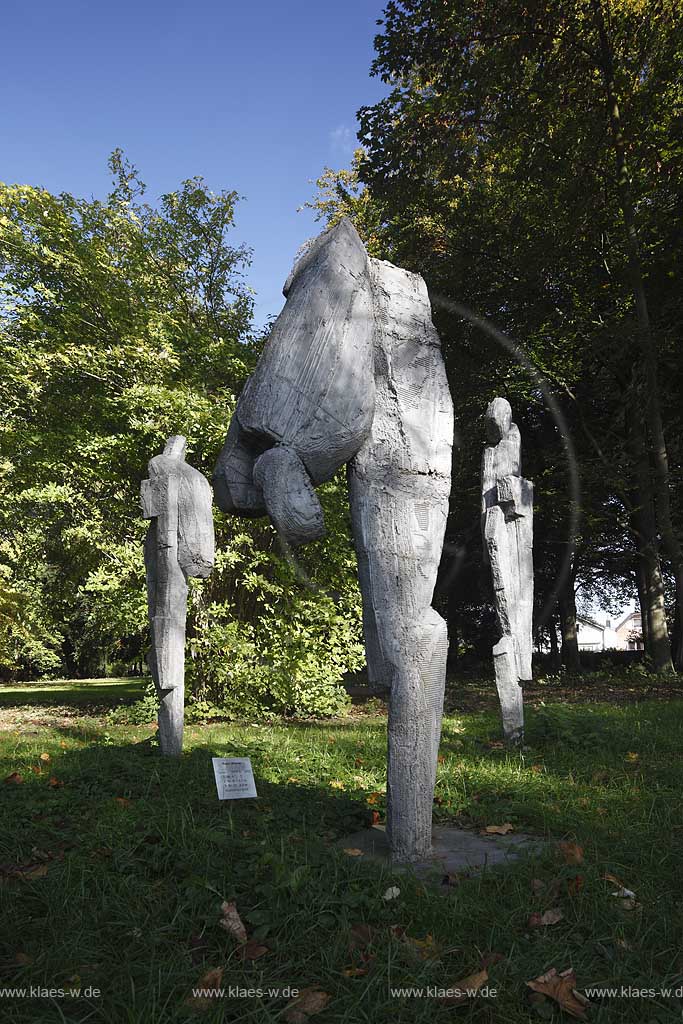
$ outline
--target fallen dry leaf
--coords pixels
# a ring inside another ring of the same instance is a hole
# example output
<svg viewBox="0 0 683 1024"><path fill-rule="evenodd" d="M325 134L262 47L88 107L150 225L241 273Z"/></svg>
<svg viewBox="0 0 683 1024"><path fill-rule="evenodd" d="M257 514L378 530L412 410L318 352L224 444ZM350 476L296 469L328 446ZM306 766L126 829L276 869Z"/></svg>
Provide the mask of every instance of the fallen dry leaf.
<svg viewBox="0 0 683 1024"><path fill-rule="evenodd" d="M332 780L329 784L330 787L335 789L344 790L345 786L344 782L340 780Z"/></svg>
<svg viewBox="0 0 683 1024"><path fill-rule="evenodd" d="M420 958L424 960L431 959L437 959L439 955L439 951L432 935L428 933L423 940L414 938L404 934L404 939L405 943L414 949L418 954Z"/></svg>
<svg viewBox="0 0 683 1024"><path fill-rule="evenodd" d="M209 970L199 979L194 987L195 990L202 989L206 990L219 989L221 986L223 975L223 967L218 967ZM204 995L191 995L184 1001L187 1007L196 1011L202 1012L214 1007L216 996Z"/></svg>
<svg viewBox="0 0 683 1024"><path fill-rule="evenodd" d="M328 993L316 987L312 986L302 990L296 998L289 1003L284 1013L284 1020L291 1024L305 1024L309 1017L315 1015L325 1008L330 1001L331 997Z"/></svg>
<svg viewBox="0 0 683 1024"><path fill-rule="evenodd" d="M477 972L471 974L452 985L448 986L449 994L442 996L439 1001L448 1005L458 1005L474 997L482 986L488 979L488 973L485 968Z"/></svg>
<svg viewBox="0 0 683 1024"><path fill-rule="evenodd" d="M48 781L48 785L52 788L60 788L64 786L64 782L60 780L54 776L50 776Z"/></svg>
<svg viewBox="0 0 683 1024"><path fill-rule="evenodd" d="M242 958L254 961L260 958L270 952L269 947L261 944L256 939L249 939L240 949L240 954Z"/></svg>
<svg viewBox="0 0 683 1024"><path fill-rule="evenodd" d="M380 792L373 792L367 796L366 801L367 804L371 805L375 804L382 798L383 794Z"/></svg>
<svg viewBox="0 0 683 1024"><path fill-rule="evenodd" d="M6 783L15 784L19 784L23 783L23 779L19 773L15 771L5 778L4 781Z"/></svg>
<svg viewBox="0 0 683 1024"><path fill-rule="evenodd" d="M459 873L450 872L445 874L442 878L442 886L453 887L459 885L462 877Z"/></svg>
<svg viewBox="0 0 683 1024"><path fill-rule="evenodd" d="M550 926L555 924L563 919L563 912L558 908L552 908L542 913L533 913L528 920L528 927L533 928Z"/></svg>
<svg viewBox="0 0 683 1024"><path fill-rule="evenodd" d="M376 810L371 811L371 822L372 826L378 825L381 819L380 813Z"/></svg>
<svg viewBox="0 0 683 1024"><path fill-rule="evenodd" d="M67 744L66 741L62 740L61 742L60 740L60 746L62 749L66 749L67 748ZM136 738L135 736L134 739Z"/></svg>
<svg viewBox="0 0 683 1024"><path fill-rule="evenodd" d="M358 949L363 950L373 942L373 931L370 925L361 923L351 926L349 937L349 947L351 951Z"/></svg>
<svg viewBox="0 0 683 1024"><path fill-rule="evenodd" d="M625 761L631 763L635 763L639 761L640 754L633 752L627 752L625 759Z"/></svg>
<svg viewBox="0 0 683 1024"><path fill-rule="evenodd" d="M491 834L504 835L514 830L514 826L510 822L499 825L487 825L484 829L482 834Z"/></svg>
<svg viewBox="0 0 683 1024"><path fill-rule="evenodd" d="M51 759L50 754L46 752L44 752L40 754L40 760L44 762L49 762Z"/></svg>
<svg viewBox="0 0 683 1024"><path fill-rule="evenodd" d="M566 863L571 864L578 864L583 863L584 857L584 852L581 846L573 842L563 841L558 843L558 847Z"/></svg>
<svg viewBox="0 0 683 1024"><path fill-rule="evenodd" d="M343 848L343 852L352 857L364 856L364 850L357 848Z"/></svg>
<svg viewBox="0 0 683 1024"><path fill-rule="evenodd" d="M10 878L15 878L21 880L35 880L46 876L48 872L48 865L44 862L38 863L30 863L23 865L0 865L0 875Z"/></svg>
<svg viewBox="0 0 683 1024"><path fill-rule="evenodd" d="M623 887L623 882L616 876L610 873L606 873L601 877L605 880L619 887Z"/></svg>
<svg viewBox="0 0 683 1024"><path fill-rule="evenodd" d="M601 877L605 880L616 886L617 890L611 893L612 896L620 900L620 907L625 910L633 910L640 906L636 898L636 893L625 886L622 881L611 873L606 873Z"/></svg>
<svg viewBox="0 0 683 1024"><path fill-rule="evenodd" d="M224 901L221 905L221 912L222 916L219 925L230 934L241 944L247 943L247 935L246 930L237 910L235 902L230 902Z"/></svg>
<svg viewBox="0 0 683 1024"><path fill-rule="evenodd" d="M582 888L584 883L584 878L580 874L572 877L567 878L567 890L569 894L573 896L577 895Z"/></svg>
<svg viewBox="0 0 683 1024"><path fill-rule="evenodd" d="M347 967L342 970L342 975L346 977L356 977L368 975L369 967L358 967L352 965Z"/></svg>
<svg viewBox="0 0 683 1024"><path fill-rule="evenodd" d="M532 879L531 884L531 888L534 895L541 895L545 889L545 882L540 879Z"/></svg>
<svg viewBox="0 0 683 1024"><path fill-rule="evenodd" d="M127 798L123 797L115 797L114 800L117 805L121 808L127 808L131 806L131 800Z"/></svg>
<svg viewBox="0 0 683 1024"><path fill-rule="evenodd" d="M611 893L611 895L619 900L619 905L621 909L629 911L633 910L639 907L640 905L637 901L635 892L622 886L621 888Z"/></svg>
<svg viewBox="0 0 683 1024"><path fill-rule="evenodd" d="M52 852L42 850L34 846L31 850L31 855L38 861L45 862L54 859L54 856Z"/></svg>
<svg viewBox="0 0 683 1024"><path fill-rule="evenodd" d="M22 965L30 965L34 962L32 957L27 954L23 952L17 952L14 957L15 963Z"/></svg>
<svg viewBox="0 0 683 1024"><path fill-rule="evenodd" d="M577 1019L586 1019L586 1010L590 1003L576 988L576 977L572 967L560 973L553 967L551 970L531 981L526 982L527 987L555 1001L566 1012Z"/></svg>
<svg viewBox="0 0 683 1024"><path fill-rule="evenodd" d="M486 968L504 960L506 958L503 954L496 952L488 952L482 956L481 963L481 967Z"/></svg>

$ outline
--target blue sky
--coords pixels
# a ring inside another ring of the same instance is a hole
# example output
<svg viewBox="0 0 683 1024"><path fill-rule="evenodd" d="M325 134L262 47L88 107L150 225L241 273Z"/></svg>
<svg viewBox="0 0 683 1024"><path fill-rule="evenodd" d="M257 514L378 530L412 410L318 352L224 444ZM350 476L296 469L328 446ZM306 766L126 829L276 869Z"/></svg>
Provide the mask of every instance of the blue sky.
<svg viewBox="0 0 683 1024"><path fill-rule="evenodd" d="M0 178L88 196L105 194L109 184L107 154L121 146L147 183L150 201L188 176L203 175L211 189L234 189L247 198L238 208L234 242L243 241L255 250L248 281L255 289L258 321L282 308L281 288L299 244L318 231L310 211L296 212L314 194L312 183L325 166L347 166L355 144L355 111L385 94L383 84L369 76L377 18L381 16L384 0L221 0L151 0L104 2L100 0L3 0L0 80L3 108L0 135Z"/></svg>

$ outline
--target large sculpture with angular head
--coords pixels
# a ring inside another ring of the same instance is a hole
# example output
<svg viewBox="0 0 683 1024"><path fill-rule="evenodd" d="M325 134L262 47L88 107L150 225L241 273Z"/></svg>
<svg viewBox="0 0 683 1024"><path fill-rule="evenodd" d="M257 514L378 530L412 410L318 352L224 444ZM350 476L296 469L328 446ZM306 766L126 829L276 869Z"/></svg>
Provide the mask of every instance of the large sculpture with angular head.
<svg viewBox="0 0 683 1024"><path fill-rule="evenodd" d="M522 682L531 680L533 591L533 483L521 477L521 440L518 427L512 421L511 407L505 399L498 397L491 402L486 411L486 433L488 443L483 453L481 477L482 499L482 528L485 560L490 565L500 637L493 649L495 678L501 706L504 737L510 743L522 742L524 728Z"/></svg>
<svg viewBox="0 0 683 1024"><path fill-rule="evenodd" d="M353 225L346 219L317 238L296 264L284 288L287 299L254 373L242 392L214 473L215 497L222 509L244 515L268 514L280 535L293 546L324 536L323 514L314 489L347 463L353 528L362 594L365 641L370 683L389 692L388 757L388 830L393 860L410 861L425 858L431 850L431 816L444 693L447 645L446 624L431 606L448 511L453 427L452 403L423 278L369 257Z"/></svg>
<svg viewBox="0 0 683 1024"><path fill-rule="evenodd" d="M184 715L184 660L188 577L208 577L214 562L214 536L211 487L203 475L185 462L185 437L171 436L162 455L152 458L148 465L149 478L141 484L141 502L144 518L151 520L145 543L145 558L151 643L148 662L160 703L158 717L160 746L163 754L178 757L182 750Z"/></svg>

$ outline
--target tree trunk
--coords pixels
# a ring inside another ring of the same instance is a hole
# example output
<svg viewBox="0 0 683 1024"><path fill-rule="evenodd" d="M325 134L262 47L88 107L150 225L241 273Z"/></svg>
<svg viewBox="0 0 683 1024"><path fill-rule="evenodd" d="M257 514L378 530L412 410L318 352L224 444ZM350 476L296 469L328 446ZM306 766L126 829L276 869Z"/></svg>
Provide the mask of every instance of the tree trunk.
<svg viewBox="0 0 683 1024"><path fill-rule="evenodd" d="M644 651L649 651L651 630L650 631L649 612L648 593L646 581L646 575L641 554L639 551L638 563L636 569L636 578L640 611L641 615L641 631Z"/></svg>
<svg viewBox="0 0 683 1024"><path fill-rule="evenodd" d="M558 669L561 663L557 634L555 617L553 615L548 622L548 626L550 646L551 665L554 671Z"/></svg>
<svg viewBox="0 0 683 1024"><path fill-rule="evenodd" d="M641 570L644 584L643 593L646 608L641 610L646 655L654 671L661 674L671 674L673 670L670 644L666 619L663 582L658 558L651 545L645 544L641 552Z"/></svg>
<svg viewBox="0 0 683 1024"><path fill-rule="evenodd" d="M631 522L638 552L638 585L645 651L654 671L663 674L673 673L672 657L665 611L664 588L659 558L657 532L648 455L645 445L641 412L633 401L627 413L626 422L629 445L635 474L635 486L632 503Z"/></svg>
<svg viewBox="0 0 683 1024"><path fill-rule="evenodd" d="M628 266L638 326L638 341L642 362L639 374L639 391L646 418L649 446L654 474L656 505L656 519L665 553L670 562L675 581L676 599L676 648L674 652L674 663L677 670L683 670L683 546L673 524L671 509L668 454L661 412L657 367L657 354L651 326L643 273L639 240L619 104L616 90L613 50L605 22L601 0L593 0L601 50L601 66L616 163L616 181L628 255Z"/></svg>
<svg viewBox="0 0 683 1024"><path fill-rule="evenodd" d="M574 575L570 572L562 587L558 601L562 641L561 652L562 663L572 672L580 672L581 668L576 617L576 608L574 586Z"/></svg>

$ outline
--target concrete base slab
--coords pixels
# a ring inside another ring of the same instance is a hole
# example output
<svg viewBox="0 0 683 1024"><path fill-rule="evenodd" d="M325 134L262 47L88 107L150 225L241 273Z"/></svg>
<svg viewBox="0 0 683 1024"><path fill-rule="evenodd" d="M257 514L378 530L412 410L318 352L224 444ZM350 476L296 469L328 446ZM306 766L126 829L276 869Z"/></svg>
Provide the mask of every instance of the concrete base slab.
<svg viewBox="0 0 683 1024"><path fill-rule="evenodd" d="M539 854L546 844L541 840L525 834L487 835L455 827L437 826L433 828L433 852L431 858L411 864L391 864L388 837L382 824L352 834L337 842L342 848L361 849L365 857L390 865L395 870L411 869L422 877L438 871L440 875L480 870L486 867L505 866L525 855Z"/></svg>

